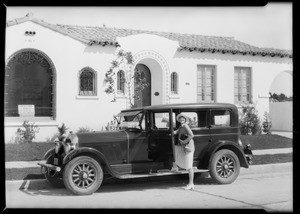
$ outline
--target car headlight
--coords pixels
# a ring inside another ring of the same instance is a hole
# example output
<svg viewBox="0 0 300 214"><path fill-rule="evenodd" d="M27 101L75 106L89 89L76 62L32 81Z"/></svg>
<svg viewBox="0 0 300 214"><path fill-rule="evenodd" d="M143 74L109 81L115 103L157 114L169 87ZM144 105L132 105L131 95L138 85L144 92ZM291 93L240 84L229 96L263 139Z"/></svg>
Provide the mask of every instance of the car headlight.
<svg viewBox="0 0 300 214"><path fill-rule="evenodd" d="M70 151L75 149L78 148L78 139L77 135L71 132L70 132L66 139L65 138L64 145L64 150L67 155Z"/></svg>

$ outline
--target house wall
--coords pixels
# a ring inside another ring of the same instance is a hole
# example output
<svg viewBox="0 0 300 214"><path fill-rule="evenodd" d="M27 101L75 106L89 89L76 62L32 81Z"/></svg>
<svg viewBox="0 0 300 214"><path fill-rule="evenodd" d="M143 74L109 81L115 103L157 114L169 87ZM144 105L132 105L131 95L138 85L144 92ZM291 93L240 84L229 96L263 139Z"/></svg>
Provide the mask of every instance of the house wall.
<svg viewBox="0 0 300 214"><path fill-rule="evenodd" d="M5 56L6 60L17 51L28 48L37 49L47 55L51 60L55 68L56 74L56 117L55 121L43 121L43 123L30 118L29 120L40 126L40 131L36 136L35 141L45 141L45 139L50 139L58 132L57 127L64 123L71 130L76 131L81 127L87 127L96 130L101 130L107 123L113 119L111 112L117 113L122 109L126 108L126 102L119 100L118 103L111 103L112 97L105 93L103 85L104 75L110 66L111 61L114 59L115 47L89 46L54 31L31 22L24 23L6 28L6 43ZM97 96L88 98L78 96L79 87L78 82L78 74L81 69L88 66L97 71ZM21 127L24 120L29 118L8 118L5 121L5 142L13 142L13 138L18 127ZM35 31L36 35L31 37L25 35L25 31Z"/></svg>
<svg viewBox="0 0 300 214"><path fill-rule="evenodd" d="M117 96L117 102L111 102L113 97L105 93L103 84L105 73L109 68L112 61L115 57L116 47L110 46L103 47L98 45L88 46L81 42L31 22L26 22L6 28L6 43L5 56L6 60L17 51L27 48L36 49L46 54L51 60L55 68L56 80L56 116L55 120L41 122L35 118L31 119L42 128L34 141L44 141L52 138L58 132L57 127L64 123L71 131L76 131L81 127L87 127L99 132L107 123L113 119L113 114L117 114L121 110L127 108L128 102L124 96ZM246 66L252 68L253 98L261 115L269 109L268 95L272 81L280 72L293 69L291 59L226 54L199 52L177 51L178 43L167 39L152 35L143 34L119 39L122 48L133 53L136 63L142 63L148 66L152 75L152 104L196 102L196 84L197 64L216 65L216 102L225 102L234 103L234 66ZM97 71L97 97L78 97L79 85L78 74L81 69L88 66ZM5 142L13 142L16 129L22 125L24 118L5 118ZM178 85L179 95L170 95L170 75L172 71L177 71L179 80ZM36 36L26 36L24 31L36 31ZM161 92L159 96L153 96L156 91Z"/></svg>
<svg viewBox="0 0 300 214"><path fill-rule="evenodd" d="M270 103L270 114L272 125L271 130L274 131L293 131L293 102L273 102L275 103Z"/></svg>
<svg viewBox="0 0 300 214"><path fill-rule="evenodd" d="M216 102L225 102L234 103L234 66L252 67L252 97L260 116L263 117L265 111L269 112L269 94L271 85L273 80L280 72L288 70L292 71L292 63L291 59L275 57L277 58L253 56L225 54L213 53L215 54L183 51L182 51L176 53L174 60L174 71L178 72L179 76L179 102L196 102L197 100L196 96L197 78L197 65L216 65Z"/></svg>

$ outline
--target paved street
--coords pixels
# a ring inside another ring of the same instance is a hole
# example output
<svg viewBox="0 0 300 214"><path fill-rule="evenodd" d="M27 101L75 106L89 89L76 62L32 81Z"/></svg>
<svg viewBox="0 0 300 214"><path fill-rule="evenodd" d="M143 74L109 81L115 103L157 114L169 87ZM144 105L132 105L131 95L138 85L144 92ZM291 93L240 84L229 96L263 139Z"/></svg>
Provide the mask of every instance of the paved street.
<svg viewBox="0 0 300 214"><path fill-rule="evenodd" d="M264 172L262 167L244 174L243 171L235 182L229 185L217 185L212 183L210 178L202 177L195 182L195 190L191 191L186 191L181 188L187 183L187 178L171 179L171 181L164 180L136 181L114 184L108 184L101 186L97 192L89 196L74 196L64 189L54 189L46 185L44 181L40 181L35 184L33 181L6 181L6 208L15 208L19 207L24 208L174 208L227 209L264 209L267 211L293 211L292 178L292 163L287 164L275 165L268 171ZM277 170L281 168L285 170Z"/></svg>

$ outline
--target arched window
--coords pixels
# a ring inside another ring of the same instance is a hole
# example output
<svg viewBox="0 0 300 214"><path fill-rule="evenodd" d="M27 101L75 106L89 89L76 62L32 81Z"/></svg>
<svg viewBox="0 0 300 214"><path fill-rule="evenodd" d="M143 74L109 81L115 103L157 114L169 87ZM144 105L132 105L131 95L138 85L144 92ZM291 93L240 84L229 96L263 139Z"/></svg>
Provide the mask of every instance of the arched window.
<svg viewBox="0 0 300 214"><path fill-rule="evenodd" d="M88 68L83 68L79 73L79 95L84 96L95 96L97 95L96 84L96 73L92 68L86 67Z"/></svg>
<svg viewBox="0 0 300 214"><path fill-rule="evenodd" d="M176 72L172 72L171 75L171 94L178 94L178 74Z"/></svg>
<svg viewBox="0 0 300 214"><path fill-rule="evenodd" d="M44 53L35 49L22 49L11 56L5 69L5 91L4 95L5 115L7 117L20 117L24 116L47 117L56 118L55 109L55 98L56 94L55 87L56 81L55 68L50 58Z"/></svg>
<svg viewBox="0 0 300 214"><path fill-rule="evenodd" d="M117 92L120 94L124 94L125 92L125 86L124 88L125 80L124 72L125 71L122 70L118 71L117 76Z"/></svg>

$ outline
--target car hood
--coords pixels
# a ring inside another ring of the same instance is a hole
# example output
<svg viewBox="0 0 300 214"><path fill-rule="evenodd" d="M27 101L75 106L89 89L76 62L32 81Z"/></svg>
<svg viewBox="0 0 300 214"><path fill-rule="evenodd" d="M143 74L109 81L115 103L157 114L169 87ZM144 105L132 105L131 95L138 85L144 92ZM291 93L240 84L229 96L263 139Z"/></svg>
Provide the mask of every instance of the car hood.
<svg viewBox="0 0 300 214"><path fill-rule="evenodd" d="M98 143L108 143L119 142L128 141L128 136L126 132L122 130L119 130L115 131L111 131L95 132L81 133L77 133L78 140L79 144L79 147L83 147L87 145L85 144Z"/></svg>

